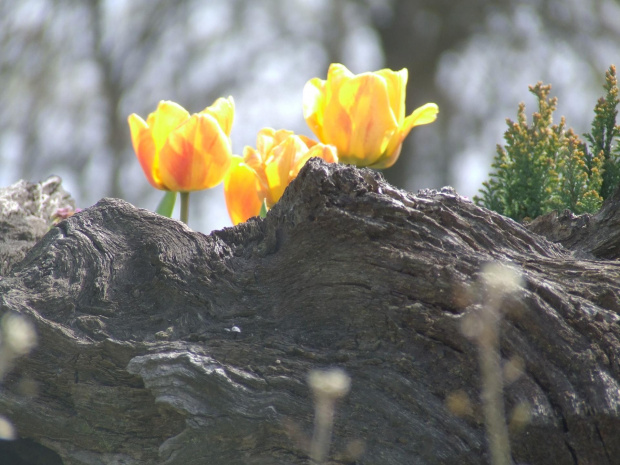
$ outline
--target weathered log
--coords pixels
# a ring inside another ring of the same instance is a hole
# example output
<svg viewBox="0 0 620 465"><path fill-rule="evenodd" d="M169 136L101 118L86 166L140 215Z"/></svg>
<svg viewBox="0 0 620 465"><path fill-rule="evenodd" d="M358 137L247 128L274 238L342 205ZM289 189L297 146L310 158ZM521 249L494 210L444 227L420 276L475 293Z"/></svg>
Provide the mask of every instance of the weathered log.
<svg viewBox="0 0 620 465"><path fill-rule="evenodd" d="M30 183L23 181L18 182L8 187L0 188L0 276L6 275L11 266L21 260L32 246L47 233L53 221L54 215L61 209L75 209L75 204L72 198L61 186L61 179L56 176L52 176L41 183Z"/></svg>
<svg viewBox="0 0 620 465"><path fill-rule="evenodd" d="M312 430L313 404L305 379L311 369L342 366L352 378L351 393L338 404L331 457L337 463L384 464L488 464L489 458L479 395L478 345L463 333L463 322L485 305L479 280L484 264L500 261L520 270L523 282L519 290L504 301L501 325L501 357L506 362L518 356L523 362L523 374L505 387L506 411L528 401L530 419L510 434L513 460L521 464L620 464L620 332L619 301L620 265L617 261L578 259L571 249L552 243L515 222L478 206L449 189L411 194L392 187L376 172L312 159L266 217L203 236L182 224L115 199L105 199L53 227L0 282L0 311L21 313L36 325L39 346L4 379L0 411L14 422L22 440L4 444L4 453L18 457L26 441L60 457L63 464L308 464L306 439ZM472 403L457 415L449 407L454 393ZM20 389L25 378L37 386L36 394L26 395ZM30 463L54 463L33 458Z"/></svg>
<svg viewBox="0 0 620 465"><path fill-rule="evenodd" d="M528 225L528 230L544 236L552 242L561 244L573 252L576 256L586 258L597 258L611 260L620 259L620 187L610 198L606 200L599 212L591 214L574 215L569 209L559 212L555 211L537 218Z"/></svg>

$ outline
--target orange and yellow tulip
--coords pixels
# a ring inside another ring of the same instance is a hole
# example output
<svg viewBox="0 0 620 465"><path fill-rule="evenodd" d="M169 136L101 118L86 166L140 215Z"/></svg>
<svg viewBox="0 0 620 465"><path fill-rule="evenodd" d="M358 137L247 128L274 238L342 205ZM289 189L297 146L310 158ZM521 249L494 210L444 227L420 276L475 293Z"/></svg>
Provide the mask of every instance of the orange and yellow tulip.
<svg viewBox="0 0 620 465"><path fill-rule="evenodd" d="M151 185L158 189L179 192L186 192L210 188L222 182L231 164L232 158L230 134L234 117L234 104L233 97L217 99L213 104L199 113L191 115L181 106L171 101L161 101L155 111L149 115L146 121L136 114L131 114L128 119L134 150L146 176Z"/></svg>
<svg viewBox="0 0 620 465"><path fill-rule="evenodd" d="M256 149L248 146L244 148L243 157L233 156L232 166L224 182L225 197L229 214L233 223L237 224L245 221L251 217L259 215L263 202L270 208L279 200L288 184L294 179L308 160L313 157L319 157L328 162L337 162L338 160L335 147L319 143L302 135L295 135L292 131L264 128L258 133Z"/></svg>
<svg viewBox="0 0 620 465"><path fill-rule="evenodd" d="M393 165L398 158L403 141L413 127L434 122L439 108L433 103L428 103L418 108L409 116L405 116L405 100L408 75L407 68L396 72L387 68L376 72L353 75L343 64L331 64L325 81L315 77L306 83L303 94L303 105L304 117L310 128L322 143L337 146L339 162L374 168L387 168Z"/></svg>

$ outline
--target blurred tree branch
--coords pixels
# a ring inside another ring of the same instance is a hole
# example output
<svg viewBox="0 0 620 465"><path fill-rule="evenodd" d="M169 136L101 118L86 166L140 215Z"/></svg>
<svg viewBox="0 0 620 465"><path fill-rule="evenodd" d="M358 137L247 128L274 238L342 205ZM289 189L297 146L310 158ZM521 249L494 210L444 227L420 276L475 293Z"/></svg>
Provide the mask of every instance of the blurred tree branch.
<svg viewBox="0 0 620 465"><path fill-rule="evenodd" d="M472 37L485 32L485 22L493 15L502 15L513 20L518 8L525 5L534 8L548 35L566 43L571 49L575 49L590 65L595 74L601 74L595 53L601 40L618 40L620 33L616 24L605 19L604 5L611 3L605 0L595 0L586 4L556 0L544 0L535 4L531 2L488 0L468 0L464 2L455 2L448 0L392 0L389 14L372 14L373 24L380 36L387 66L396 69L407 67L411 73L407 96L407 108L412 109L430 100L440 105L440 114L435 124L424 131L436 133L436 145L432 147L421 147L417 141L422 137L421 130L412 135L403 147L402 164L401 169L385 171L386 178L395 185L407 188L409 175L420 171L420 166L426 176L430 172L435 174L437 185L422 187L438 187L454 183L450 170L455 156L459 154L463 141L463 135L453 136L456 120L460 115L452 100L441 87L437 79L438 66L445 53L450 51L458 53ZM477 121L478 128L484 126L486 121ZM492 154L494 145L490 145L488 152ZM372 7L373 2L361 0ZM513 44L516 49L520 46L518 41ZM476 118L472 114L466 118Z"/></svg>

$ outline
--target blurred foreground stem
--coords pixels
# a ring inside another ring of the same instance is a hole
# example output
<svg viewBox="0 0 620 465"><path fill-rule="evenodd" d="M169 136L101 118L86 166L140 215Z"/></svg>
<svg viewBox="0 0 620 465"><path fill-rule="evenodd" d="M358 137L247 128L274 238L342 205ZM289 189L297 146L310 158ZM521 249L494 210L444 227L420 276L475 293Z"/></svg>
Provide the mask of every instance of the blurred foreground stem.
<svg viewBox="0 0 620 465"><path fill-rule="evenodd" d="M508 428L506 419L503 395L504 378L500 340L500 329L503 316L502 307L505 296L518 292L523 288L523 281L519 270L500 262L493 262L483 266L481 279L485 293L482 304L473 311L463 321L463 330L467 337L476 343L478 350L482 384L481 398L486 430L490 453L490 464L495 465L512 465Z"/></svg>
<svg viewBox="0 0 620 465"><path fill-rule="evenodd" d="M505 409L503 397L503 371L501 362L500 343L500 324L502 317L500 310L502 295L497 290L488 294L488 301L483 305L482 312L483 329L478 340L479 361L480 365L482 382L482 404L492 465L512 465L508 429L506 424Z"/></svg>
<svg viewBox="0 0 620 465"><path fill-rule="evenodd" d="M334 419L336 401L346 395L350 388L350 377L341 369L335 368L323 371L319 370L312 370L308 376L308 382L314 396L315 404L315 417L314 430L312 440L310 447L310 457L312 465L321 465L326 462L328 455L331 441Z"/></svg>

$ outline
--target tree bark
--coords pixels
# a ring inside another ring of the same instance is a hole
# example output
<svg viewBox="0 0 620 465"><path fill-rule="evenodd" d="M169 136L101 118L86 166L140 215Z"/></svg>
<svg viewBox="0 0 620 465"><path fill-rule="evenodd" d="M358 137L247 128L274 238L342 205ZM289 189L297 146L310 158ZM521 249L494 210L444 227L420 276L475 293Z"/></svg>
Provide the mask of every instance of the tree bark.
<svg viewBox="0 0 620 465"><path fill-rule="evenodd" d="M4 443L0 451L26 463L101 464L307 464L314 405L305 380L310 370L338 366L351 376L350 393L337 404L330 459L333 463L386 464L489 464L481 393L479 316L492 300L498 305L499 355L504 368L504 400L513 462L537 464L618 464L620 459L620 333L619 300L620 264L611 260L578 258L572 249L551 242L514 221L477 206L449 189L410 193L393 188L376 172L312 159L266 217L204 235L174 221L115 199L105 199L53 227L0 281L0 313L15 312L27 317L36 327L39 345L5 377L0 410L17 427L21 440ZM498 262L520 273L514 292L497 299L495 275L482 279L485 265ZM49 456L25 458L24 448Z"/></svg>
<svg viewBox="0 0 620 465"><path fill-rule="evenodd" d="M31 247L47 233L53 223L55 214L63 208L73 212L76 204L71 197L61 186L62 180L56 176L52 176L40 183L31 183L20 181L6 188L0 188L0 277L7 274L12 265L20 261Z"/></svg>

